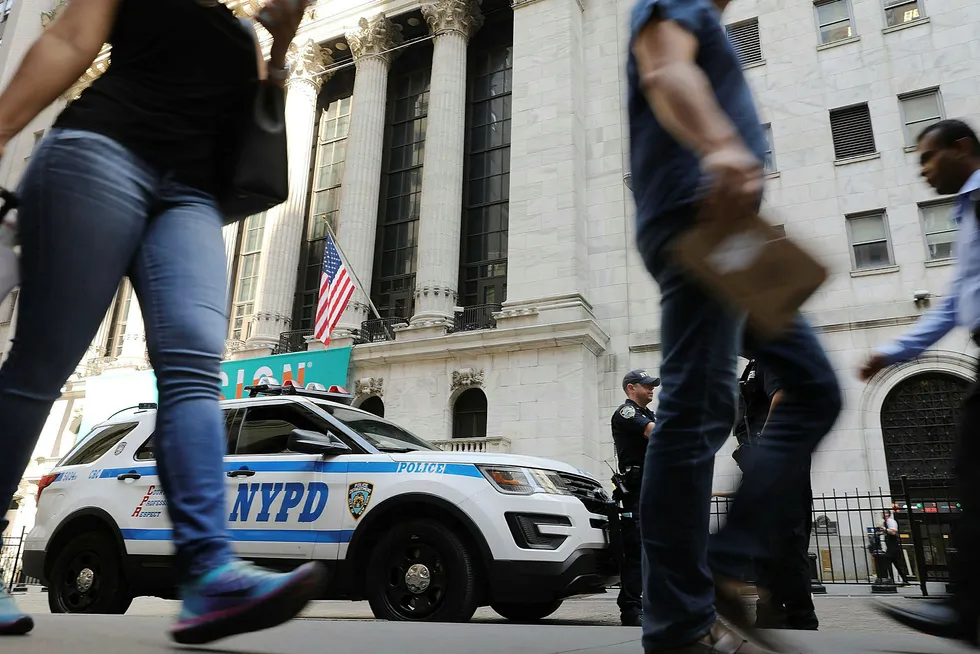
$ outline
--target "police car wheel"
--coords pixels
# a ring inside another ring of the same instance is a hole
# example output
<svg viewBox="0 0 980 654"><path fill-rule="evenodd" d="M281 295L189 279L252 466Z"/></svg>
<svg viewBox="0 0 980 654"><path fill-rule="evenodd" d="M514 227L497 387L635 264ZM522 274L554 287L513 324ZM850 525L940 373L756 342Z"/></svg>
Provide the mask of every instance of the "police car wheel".
<svg viewBox="0 0 980 654"><path fill-rule="evenodd" d="M100 532L87 532L75 536L62 546L55 556L49 577L48 601L51 613L124 614L132 602L132 597L125 588L118 550L108 535Z"/></svg>
<svg viewBox="0 0 980 654"><path fill-rule="evenodd" d="M503 603L491 604L491 608L503 617L510 621L522 623L529 622L535 622L544 618L554 613L562 604L563 600L555 600L548 602L522 603Z"/></svg>
<svg viewBox="0 0 980 654"><path fill-rule="evenodd" d="M366 575L367 596L374 615L379 619L406 621L464 622L471 618L478 607L479 598L477 565L467 546L453 530L433 520L413 520L396 525L385 534L371 554Z"/></svg>

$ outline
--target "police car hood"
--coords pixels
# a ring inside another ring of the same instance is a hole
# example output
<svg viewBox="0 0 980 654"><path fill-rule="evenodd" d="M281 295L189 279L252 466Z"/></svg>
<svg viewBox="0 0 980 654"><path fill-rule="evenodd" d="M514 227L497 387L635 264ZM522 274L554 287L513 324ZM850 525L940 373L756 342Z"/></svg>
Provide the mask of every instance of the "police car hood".
<svg viewBox="0 0 980 654"><path fill-rule="evenodd" d="M595 479L593 475L562 462L550 459L512 454L488 453L438 452L421 450L408 453L393 453L389 455L396 462L420 462L443 463L477 464L481 465L494 464L552 470Z"/></svg>

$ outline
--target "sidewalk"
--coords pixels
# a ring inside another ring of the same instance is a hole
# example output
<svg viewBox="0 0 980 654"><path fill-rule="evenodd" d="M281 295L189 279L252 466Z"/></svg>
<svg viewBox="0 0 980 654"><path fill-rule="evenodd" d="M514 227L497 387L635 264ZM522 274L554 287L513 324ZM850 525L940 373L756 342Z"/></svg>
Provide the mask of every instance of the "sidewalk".
<svg viewBox="0 0 980 654"><path fill-rule="evenodd" d="M640 628L577 626L530 626L499 624L428 624L308 619L294 622L276 629L217 642L195 650L226 654L306 654L313 652L328 654L362 654L368 652L397 652L401 654L547 654L640 654ZM165 632L171 621L165 618L124 616L61 616L39 615L35 632L27 637L0 638L0 649L6 654L37 654L41 652L70 652L74 654L104 654L113 650L130 654L171 654L175 651ZM790 638L805 654L871 654L879 652L900 652L904 654L966 654L973 651L938 639L917 636L829 632L794 632Z"/></svg>

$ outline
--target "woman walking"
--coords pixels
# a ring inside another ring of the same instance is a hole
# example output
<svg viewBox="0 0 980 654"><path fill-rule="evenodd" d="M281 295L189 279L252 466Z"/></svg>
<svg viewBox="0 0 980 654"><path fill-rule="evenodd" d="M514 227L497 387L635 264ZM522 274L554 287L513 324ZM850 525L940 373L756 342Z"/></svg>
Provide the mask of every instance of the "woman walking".
<svg viewBox="0 0 980 654"><path fill-rule="evenodd" d="M227 124L250 100L258 77L282 85L286 79L285 54L302 18L303 4L294 0L269 0L260 21L275 39L268 63L257 54L253 31L216 0L71 0L32 47L0 98L0 149L85 72L106 42L112 45L112 64L106 73L65 109L36 150L20 186L19 230L22 249L19 318L9 358L0 369L0 506L10 502L54 401L95 335L122 279L129 276L143 311L149 355L158 379L159 405L154 438L158 469L174 528L175 564L183 608L171 635L180 643L196 644L277 625L294 617L318 591L324 577L320 567L311 563L287 574L272 574L236 560L227 533L224 479L225 430L219 404L219 365L227 329L223 221L216 198L221 195L221 153L229 147ZM34 625L0 589L0 634L26 634Z"/></svg>

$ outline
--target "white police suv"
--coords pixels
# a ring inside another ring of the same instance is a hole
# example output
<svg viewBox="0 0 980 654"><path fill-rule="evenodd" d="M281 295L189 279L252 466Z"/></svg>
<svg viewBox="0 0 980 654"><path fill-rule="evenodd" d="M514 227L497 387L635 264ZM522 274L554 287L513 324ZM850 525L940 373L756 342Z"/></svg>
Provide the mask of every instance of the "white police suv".
<svg viewBox="0 0 980 654"><path fill-rule="evenodd" d="M551 615L568 596L601 592L618 581L618 511L596 479L561 462L517 455L444 452L391 422L349 406L351 397L308 386L305 390L266 379L249 389L249 397L223 401L229 453L225 459L229 529L238 554L269 568L289 569L311 559L323 562L332 573L322 599L368 599L376 618L395 620L468 621L479 606L488 605L508 619L527 622ZM130 408L93 428L39 485L36 525L25 542L24 573L46 581L51 611L58 613L124 613L135 596L175 597L171 567L171 527L154 457L155 404Z"/></svg>

